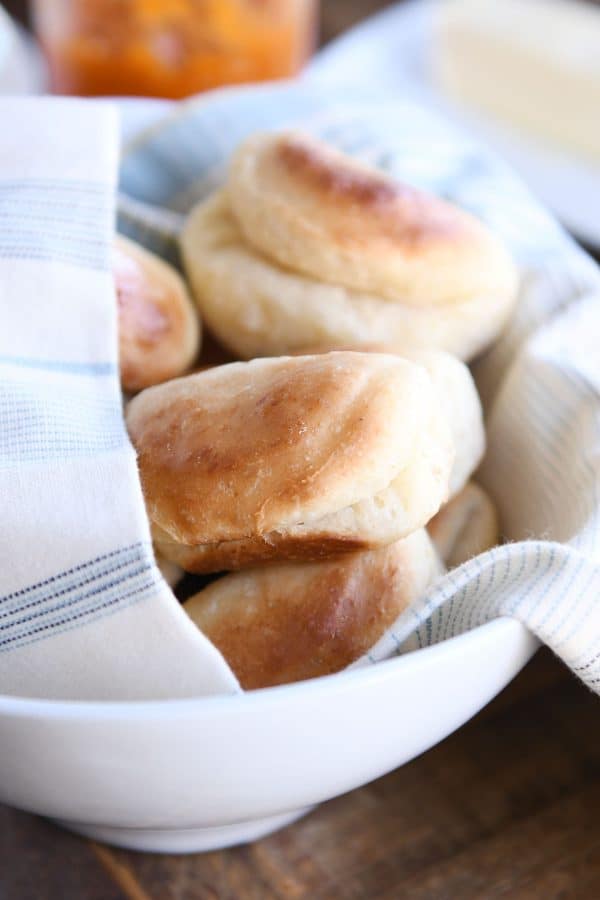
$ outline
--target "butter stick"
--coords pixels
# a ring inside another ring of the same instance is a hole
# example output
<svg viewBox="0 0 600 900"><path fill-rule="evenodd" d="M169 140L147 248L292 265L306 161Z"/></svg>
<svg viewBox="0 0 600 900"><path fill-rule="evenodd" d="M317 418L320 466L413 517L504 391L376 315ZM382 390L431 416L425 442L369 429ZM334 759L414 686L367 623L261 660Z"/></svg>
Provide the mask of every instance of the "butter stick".
<svg viewBox="0 0 600 900"><path fill-rule="evenodd" d="M453 98L502 120L518 130L593 159L600 160L600 7L580 0L446 0L436 8L434 64L437 80L444 91Z"/></svg>

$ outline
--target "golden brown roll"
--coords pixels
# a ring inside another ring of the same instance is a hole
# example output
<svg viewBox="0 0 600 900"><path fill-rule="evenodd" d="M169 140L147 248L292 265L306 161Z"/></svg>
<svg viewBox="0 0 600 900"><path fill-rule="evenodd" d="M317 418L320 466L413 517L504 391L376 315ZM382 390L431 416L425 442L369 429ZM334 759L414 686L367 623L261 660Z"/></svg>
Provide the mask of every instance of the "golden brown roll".
<svg viewBox="0 0 600 900"><path fill-rule="evenodd" d="M391 355L350 353L254 360L221 366L144 391L130 402L126 414L128 428L137 453L143 489L156 547L164 557L195 573L219 571L277 559L314 559L340 552L384 545L409 534L426 523L446 499L454 449L448 425L429 375L422 367Z"/></svg>
<svg viewBox="0 0 600 900"><path fill-rule="evenodd" d="M499 524L496 508L488 494L477 484L471 480L464 489L445 505L429 523L427 529L441 557L450 570L499 543Z"/></svg>
<svg viewBox="0 0 600 900"><path fill-rule="evenodd" d="M422 594L444 569L424 529L420 529L407 538L377 550L347 554L337 559L312 563L285 563L231 574L215 582L187 601L183 607L191 618L221 652L246 690L326 675L341 670L369 651L409 604Z"/></svg>
<svg viewBox="0 0 600 900"><path fill-rule="evenodd" d="M191 212L182 235L182 254L195 298L208 324L221 342L243 357L286 353L305 346L383 342L392 347L412 344L443 349L468 360L491 343L505 324L516 298L517 277L514 265L500 241L474 217L443 200L398 183L311 138L296 133L259 134L246 141L233 158L226 187Z"/></svg>
<svg viewBox="0 0 600 900"><path fill-rule="evenodd" d="M117 298L121 381L124 390L131 393L181 375L189 368L197 355L200 342L199 318L183 281L174 268L141 246L121 236L117 236L114 245L113 268Z"/></svg>
<svg viewBox="0 0 600 900"><path fill-rule="evenodd" d="M473 378L467 366L449 353L409 346L392 348L384 344L363 344L355 348L359 352L393 353L424 366L430 375L449 423L455 448L455 455L449 485L449 497L461 491L481 461L485 452L486 440L481 403ZM330 352L334 350L350 351L349 347L319 347L305 349L304 353Z"/></svg>

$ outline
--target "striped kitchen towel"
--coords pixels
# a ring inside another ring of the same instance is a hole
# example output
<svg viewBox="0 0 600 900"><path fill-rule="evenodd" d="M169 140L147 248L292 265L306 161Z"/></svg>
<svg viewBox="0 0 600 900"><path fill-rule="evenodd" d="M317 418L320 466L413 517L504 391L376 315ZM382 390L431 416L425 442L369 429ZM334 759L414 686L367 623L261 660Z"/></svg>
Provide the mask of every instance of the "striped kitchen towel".
<svg viewBox="0 0 600 900"><path fill-rule="evenodd" d="M0 407L0 693L26 696L87 699L136 699L189 696L238 690L237 682L220 655L188 620L155 566L134 455L124 427L117 363L116 308L110 264L117 165L118 127L115 111L107 105L60 99L0 100Z"/></svg>
<svg viewBox="0 0 600 900"><path fill-rule="evenodd" d="M243 137L258 128L301 127L408 182L443 195L484 219L508 243L520 268L521 288L517 310L505 334L474 368L486 411L490 447L479 479L495 498L509 543L476 558L445 576L428 594L406 612L358 665L367 665L390 655L434 643L503 615L516 617L559 654L592 689L600 693L600 274L595 263L553 221L512 173L491 153L422 106L356 84L352 90L319 82L318 72L304 83L226 90L186 103L126 148L121 168L121 228L171 259L177 259L177 233L188 209L221 182L229 154Z"/></svg>

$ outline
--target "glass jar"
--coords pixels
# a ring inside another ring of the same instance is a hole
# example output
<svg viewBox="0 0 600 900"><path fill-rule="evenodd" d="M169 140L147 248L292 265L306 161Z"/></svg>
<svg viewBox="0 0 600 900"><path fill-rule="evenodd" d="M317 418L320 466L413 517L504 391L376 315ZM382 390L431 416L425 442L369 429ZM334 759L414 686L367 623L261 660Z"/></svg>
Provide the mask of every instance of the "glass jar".
<svg viewBox="0 0 600 900"><path fill-rule="evenodd" d="M290 76L298 72L315 46L318 0L33 0L34 24L48 61L53 91L60 93L95 95L124 95L178 98L225 84L267 80Z"/></svg>

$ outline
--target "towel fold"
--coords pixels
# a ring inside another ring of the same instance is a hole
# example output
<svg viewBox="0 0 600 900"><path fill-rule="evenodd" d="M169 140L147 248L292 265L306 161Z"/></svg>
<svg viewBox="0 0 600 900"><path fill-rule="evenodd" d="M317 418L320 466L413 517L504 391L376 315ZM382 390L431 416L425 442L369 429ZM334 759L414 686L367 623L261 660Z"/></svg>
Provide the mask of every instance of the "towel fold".
<svg viewBox="0 0 600 900"><path fill-rule="evenodd" d="M238 683L218 652L189 621L155 566L134 455L123 422L117 360L116 311L111 263L119 127L114 109L106 104L56 99L0 100L0 310L0 489L2 524L0 528L0 693L65 699L142 699L236 692Z"/></svg>
<svg viewBox="0 0 600 900"><path fill-rule="evenodd" d="M117 366L116 315L110 264L116 173L117 123L111 106L100 103L47 99L0 102L5 136L0 147L0 491L4 526L0 530L0 691L17 695L64 698L127 699L194 696L237 691L237 682L220 655L188 620L155 567L134 455L123 424ZM258 127L302 126L392 173L450 198L484 218L508 243L522 272L518 309L506 333L474 367L487 415L490 448L479 478L498 503L503 525L512 542L474 559L450 573L405 614L357 666L439 641L500 615L516 616L558 653L593 690L600 692L600 277L597 267L562 231L496 159L422 109L394 100L352 99L313 83L221 93L192 105L125 155L121 184L133 199L122 204L123 227L133 236L168 253L173 250L182 213L220 181L228 155L243 136Z"/></svg>
<svg viewBox="0 0 600 900"><path fill-rule="evenodd" d="M345 53L343 39L334 55L339 78L331 79L331 67L316 64L303 84L256 87L249 91L220 93L182 106L171 118L125 152L121 170L124 195L119 209L123 228L147 244L168 254L173 250L184 213L222 181L228 157L242 139L257 128L302 128L403 180L439 194L478 215L503 238L515 257L522 280L517 308L505 333L473 367L486 413L489 449L478 478L497 503L507 543L449 573L395 623L368 655L353 665L361 666L443 640L499 616L515 616L561 657L592 689L600 693L600 273L597 266L538 204L529 192L496 156L422 105L387 90L383 76L378 87L354 83L351 91L340 81L351 71L352 52ZM376 56L375 44L383 38L373 22L373 34L367 28L364 50Z"/></svg>

